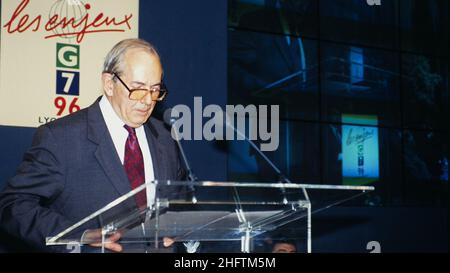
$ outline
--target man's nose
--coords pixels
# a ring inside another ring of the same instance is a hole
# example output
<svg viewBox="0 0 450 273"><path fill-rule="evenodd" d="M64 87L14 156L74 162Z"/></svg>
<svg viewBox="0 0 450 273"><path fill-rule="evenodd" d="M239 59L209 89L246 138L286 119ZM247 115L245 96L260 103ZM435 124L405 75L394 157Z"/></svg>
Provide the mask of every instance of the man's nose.
<svg viewBox="0 0 450 273"><path fill-rule="evenodd" d="M152 97L151 92L147 92L147 93L141 101L143 101L141 102L147 105L150 105L152 102Z"/></svg>

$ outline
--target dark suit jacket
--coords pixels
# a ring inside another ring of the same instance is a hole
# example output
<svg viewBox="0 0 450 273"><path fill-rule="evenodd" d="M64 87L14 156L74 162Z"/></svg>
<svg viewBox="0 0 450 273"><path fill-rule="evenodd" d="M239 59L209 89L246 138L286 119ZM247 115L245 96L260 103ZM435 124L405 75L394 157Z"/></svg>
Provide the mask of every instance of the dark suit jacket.
<svg viewBox="0 0 450 273"><path fill-rule="evenodd" d="M0 195L0 226L6 233L23 240L31 246L44 251L50 250L45 245L45 238L56 234L103 207L112 201L132 190L124 169L116 152L113 142L101 113L98 99L93 105L76 113L41 126L37 129L31 148L25 155L16 175L9 182L7 186ZM163 123L151 117L144 126L153 162L155 178L159 180L183 180L184 171L180 163L178 149ZM121 208L126 211L132 209L135 203L127 202ZM92 228L97 228L104 223L97 221ZM171 193L162 191L158 193L164 197Z"/></svg>

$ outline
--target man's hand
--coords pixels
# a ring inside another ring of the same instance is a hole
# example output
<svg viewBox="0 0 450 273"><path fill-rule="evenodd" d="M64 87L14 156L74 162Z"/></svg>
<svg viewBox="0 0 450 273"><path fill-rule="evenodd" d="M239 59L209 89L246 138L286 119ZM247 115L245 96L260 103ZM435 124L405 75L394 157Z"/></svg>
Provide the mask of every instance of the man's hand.
<svg viewBox="0 0 450 273"><path fill-rule="evenodd" d="M118 231L106 236L105 240L106 242L104 245L105 249L115 252L123 252L123 246L117 242L121 239L123 232L119 231ZM83 234L82 238L82 242L89 245L93 247L102 247L101 239L102 229L96 229L94 230L88 230ZM168 237L163 237L163 243L164 247L170 247L175 242L172 238Z"/></svg>
<svg viewBox="0 0 450 273"><path fill-rule="evenodd" d="M117 252L122 252L123 249L121 245L118 243L116 242L121 239L122 234L120 232L116 232L114 233L106 239L107 243L104 244L105 249L112 250L110 251ZM90 246L97 247L102 247L102 244L100 243L93 243L95 244L90 244Z"/></svg>
<svg viewBox="0 0 450 273"><path fill-rule="evenodd" d="M169 247L175 242L172 238L168 237L164 237L163 239L163 243L164 247Z"/></svg>
<svg viewBox="0 0 450 273"><path fill-rule="evenodd" d="M84 242L89 245L93 247L102 247L101 239L102 237L102 230L100 229L96 229L94 230L88 230L83 234L82 238L82 242ZM109 235L105 236L105 241L104 245L105 249L107 249L114 252L120 252L123 250L122 246L116 241L119 241L123 234L119 231L117 231Z"/></svg>

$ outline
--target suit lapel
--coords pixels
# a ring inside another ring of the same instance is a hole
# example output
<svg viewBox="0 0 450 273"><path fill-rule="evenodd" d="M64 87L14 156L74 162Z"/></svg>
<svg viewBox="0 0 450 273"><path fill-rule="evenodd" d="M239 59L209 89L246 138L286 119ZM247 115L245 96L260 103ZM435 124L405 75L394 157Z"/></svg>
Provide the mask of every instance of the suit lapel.
<svg viewBox="0 0 450 273"><path fill-rule="evenodd" d="M132 190L131 186L129 182L122 164L116 152L114 144L107 128L100 109L99 100L97 100L88 110L88 138L94 143L98 144L97 150L95 152L95 156L110 181L119 194L123 195Z"/></svg>
<svg viewBox="0 0 450 273"><path fill-rule="evenodd" d="M166 177L165 170L162 159L163 157L162 145L158 144L158 138L159 134L158 133L151 122L151 117L148 122L144 126L145 131L148 144L152 160L154 175L156 180L160 179L164 179Z"/></svg>
<svg viewBox="0 0 450 273"><path fill-rule="evenodd" d="M155 180L161 181L166 180L170 177L168 168L167 164L165 160L163 160L165 156L164 145L160 142L159 135L155 127L152 122L152 118L150 118L145 127L145 130L148 143L152 158L153 166L154 170ZM159 198L168 198L171 191L174 187L162 186L157 186L156 193Z"/></svg>
<svg viewBox="0 0 450 273"><path fill-rule="evenodd" d="M100 143L96 152L95 151L95 155L100 164L103 168L105 172L109 179L121 196L127 193L132 190L132 189L125 172L123 166L120 161L115 150L114 145L112 141L110 136L108 135L103 142Z"/></svg>

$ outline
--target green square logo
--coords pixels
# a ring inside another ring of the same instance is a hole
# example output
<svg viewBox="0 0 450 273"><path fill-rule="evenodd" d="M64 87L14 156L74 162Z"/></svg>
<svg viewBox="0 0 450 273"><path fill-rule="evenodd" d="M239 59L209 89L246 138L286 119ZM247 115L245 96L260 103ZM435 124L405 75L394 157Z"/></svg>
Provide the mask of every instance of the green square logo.
<svg viewBox="0 0 450 273"><path fill-rule="evenodd" d="M57 62L56 64L57 68L79 69L80 65L80 49L79 45L57 43L57 49L56 54L57 54L56 58Z"/></svg>

